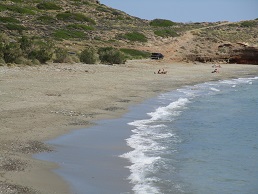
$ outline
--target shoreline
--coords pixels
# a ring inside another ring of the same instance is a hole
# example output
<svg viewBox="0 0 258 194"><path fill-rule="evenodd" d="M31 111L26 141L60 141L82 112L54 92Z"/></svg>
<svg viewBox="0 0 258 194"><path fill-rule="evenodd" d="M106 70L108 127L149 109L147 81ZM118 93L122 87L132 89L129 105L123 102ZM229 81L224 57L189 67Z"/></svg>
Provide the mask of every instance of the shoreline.
<svg viewBox="0 0 258 194"><path fill-rule="evenodd" d="M116 66L102 65L70 64L56 64L28 67L0 67L0 96L1 100L0 119L1 117L0 158L0 191L7 188L12 190L43 193L70 193L69 186L63 179L51 171L57 167L57 165L32 158L33 154L45 151L50 151L54 148L49 147L41 142L52 139L77 129L85 128L94 125L95 121L119 117L127 112L129 106L140 103L149 98L154 97L161 93L167 92L185 85L193 85L197 83L242 77L258 76L258 65L223 64L220 73L212 74L212 64L202 64L176 63L166 64L162 61L140 60L132 60L123 65L114 65ZM163 68L169 73L163 75L153 74L159 70Z"/></svg>

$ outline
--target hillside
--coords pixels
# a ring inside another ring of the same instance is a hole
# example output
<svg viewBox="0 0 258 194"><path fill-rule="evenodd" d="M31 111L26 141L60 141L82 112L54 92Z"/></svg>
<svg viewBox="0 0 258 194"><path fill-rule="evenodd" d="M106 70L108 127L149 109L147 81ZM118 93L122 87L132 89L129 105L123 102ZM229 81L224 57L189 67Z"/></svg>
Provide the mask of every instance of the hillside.
<svg viewBox="0 0 258 194"><path fill-rule="evenodd" d="M151 21L144 20L129 15L121 11L114 9L102 4L98 1L92 0L63 0L49 1L27 0L4 0L0 2L0 24L1 32L0 37L2 44L0 48L0 63L21 63L30 64L34 62L38 55L46 55L45 59L37 59L41 62L51 61L62 62L78 62L81 51L88 48L92 48L96 51L102 47L112 47L120 49L127 57L127 59L148 57L150 52L162 52L165 56L164 60L171 61L190 61L211 62L218 61L234 63L258 63L252 56L257 56L258 38L258 20L246 21L235 23L226 22L206 23L175 23L171 21L158 19ZM250 57L245 55L251 52ZM57 60L58 56L63 60Z"/></svg>

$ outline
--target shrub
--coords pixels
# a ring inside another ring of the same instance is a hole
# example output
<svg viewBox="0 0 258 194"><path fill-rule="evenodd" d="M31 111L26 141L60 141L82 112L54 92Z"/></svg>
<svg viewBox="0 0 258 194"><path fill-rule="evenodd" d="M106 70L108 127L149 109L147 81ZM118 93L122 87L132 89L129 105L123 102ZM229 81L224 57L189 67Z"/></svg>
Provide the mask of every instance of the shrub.
<svg viewBox="0 0 258 194"><path fill-rule="evenodd" d="M81 52L80 57L80 62L82 62L88 64L95 64L97 60L96 54L94 49L92 48L89 48L85 49Z"/></svg>
<svg viewBox="0 0 258 194"><path fill-rule="evenodd" d="M15 62L15 64L32 65L31 59L30 61L29 59L22 56L21 56L17 58L16 58L14 62Z"/></svg>
<svg viewBox="0 0 258 194"><path fill-rule="evenodd" d="M28 37L24 36L23 35L21 39L19 39L20 47L22 51L24 56L28 56L28 54L32 51L33 43Z"/></svg>
<svg viewBox="0 0 258 194"><path fill-rule="evenodd" d="M0 61L2 59L3 61L4 53L5 46L4 43L2 41L2 37L0 35Z"/></svg>
<svg viewBox="0 0 258 194"><path fill-rule="evenodd" d="M66 28L72 29L76 29L89 31L90 30L94 30L94 27L85 25L83 24L71 24L66 26L68 27Z"/></svg>
<svg viewBox="0 0 258 194"><path fill-rule="evenodd" d="M2 65L6 63L5 62L4 59L0 57L0 66L4 66Z"/></svg>
<svg viewBox="0 0 258 194"><path fill-rule="evenodd" d="M41 63L45 63L52 58L53 53L52 48L53 47L51 43L49 42L40 42L34 45L35 48L28 54L28 58L33 60L37 60Z"/></svg>
<svg viewBox="0 0 258 194"><path fill-rule="evenodd" d="M10 23L9 23L5 25L8 30L16 30L20 31L27 30L27 28L21 25L14 24Z"/></svg>
<svg viewBox="0 0 258 194"><path fill-rule="evenodd" d="M22 7L14 5L6 5L5 8L7 10L18 13L28 15L33 15L36 13L34 12L32 7Z"/></svg>
<svg viewBox="0 0 258 194"><path fill-rule="evenodd" d="M50 24L55 22L56 21L55 18L54 18L50 16L41 16L37 18L37 20L45 24Z"/></svg>
<svg viewBox="0 0 258 194"><path fill-rule="evenodd" d="M107 8L102 6L98 6L97 8L96 6L96 10L100 12L110 12L110 9Z"/></svg>
<svg viewBox="0 0 258 194"><path fill-rule="evenodd" d="M126 60L125 57L122 52L117 49L110 47L102 47L104 48L99 48L98 52L99 56L100 59L102 63L113 64L124 64Z"/></svg>
<svg viewBox="0 0 258 194"><path fill-rule="evenodd" d="M165 37L174 37L179 36L175 31L171 30L156 30L158 31L154 31L154 34L158 36Z"/></svg>
<svg viewBox="0 0 258 194"><path fill-rule="evenodd" d="M257 25L257 22L255 21L245 21L241 23L241 27L253 27Z"/></svg>
<svg viewBox="0 0 258 194"><path fill-rule="evenodd" d="M7 6L3 4L0 3L0 12L7 10Z"/></svg>
<svg viewBox="0 0 258 194"><path fill-rule="evenodd" d="M60 39L64 39L79 38L85 38L85 34L84 33L80 31L70 30L66 30L60 29L62 30L58 30L53 34L55 38Z"/></svg>
<svg viewBox="0 0 258 194"><path fill-rule="evenodd" d="M158 27L167 27L175 25L176 23L169 20L161 19L155 19L151 21L150 24L151 26Z"/></svg>
<svg viewBox="0 0 258 194"><path fill-rule="evenodd" d="M124 38L129 40L131 41L146 42L147 42L147 38L144 34L137 32L133 32L131 33L127 33L123 35Z"/></svg>
<svg viewBox="0 0 258 194"><path fill-rule="evenodd" d="M150 54L149 52L143 51L132 49L123 48L119 50L124 53L124 54L128 56L128 58L133 59L149 58Z"/></svg>
<svg viewBox="0 0 258 194"><path fill-rule="evenodd" d="M97 23L92 19L80 13L76 13L64 12L65 13L60 13L56 15L56 18L60 20L67 21L72 21L76 20L74 21L86 22L90 23L94 25Z"/></svg>
<svg viewBox="0 0 258 194"><path fill-rule="evenodd" d="M112 15L117 16L123 15L118 11L116 10L113 10L112 13Z"/></svg>
<svg viewBox="0 0 258 194"><path fill-rule="evenodd" d="M44 64L45 63L49 60L51 59L52 55L53 54L46 49L42 48L41 49L33 51L29 54L29 58L32 59L37 59L40 63Z"/></svg>
<svg viewBox="0 0 258 194"><path fill-rule="evenodd" d="M64 63L68 57L68 53L66 49L60 48L56 48L55 51L55 59L52 61L55 63Z"/></svg>
<svg viewBox="0 0 258 194"><path fill-rule="evenodd" d="M0 15L0 22L7 23L20 23L20 21L12 17L1 17Z"/></svg>
<svg viewBox="0 0 258 194"><path fill-rule="evenodd" d="M3 58L6 63L14 63L16 59L20 57L21 55L22 57L22 52L20 48L20 45L19 44L15 42L12 42L4 46L3 51Z"/></svg>
<svg viewBox="0 0 258 194"><path fill-rule="evenodd" d="M37 6L38 9L49 10L58 10L62 9L62 8L54 3L50 2L41 2L43 3L39 3Z"/></svg>
<svg viewBox="0 0 258 194"><path fill-rule="evenodd" d="M20 3L24 1L25 0L10 0L13 2Z"/></svg>

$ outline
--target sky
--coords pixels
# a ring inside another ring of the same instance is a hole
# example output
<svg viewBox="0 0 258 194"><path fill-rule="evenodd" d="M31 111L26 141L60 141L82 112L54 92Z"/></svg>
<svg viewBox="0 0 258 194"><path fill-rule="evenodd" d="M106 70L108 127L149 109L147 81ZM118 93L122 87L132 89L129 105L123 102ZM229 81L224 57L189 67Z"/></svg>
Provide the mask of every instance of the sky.
<svg viewBox="0 0 258 194"><path fill-rule="evenodd" d="M250 20L258 18L258 0L100 0L100 3L104 4L108 6L125 12L130 15L144 19L150 20L157 19L167 19L176 22L181 22L185 23L192 22L208 22L227 21L234 22L246 20Z"/></svg>

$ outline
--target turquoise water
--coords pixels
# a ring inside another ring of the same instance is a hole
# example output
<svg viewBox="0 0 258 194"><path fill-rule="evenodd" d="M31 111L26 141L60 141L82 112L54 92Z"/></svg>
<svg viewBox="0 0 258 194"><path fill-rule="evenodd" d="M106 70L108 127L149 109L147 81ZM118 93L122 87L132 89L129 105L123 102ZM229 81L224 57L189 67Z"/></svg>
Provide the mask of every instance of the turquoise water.
<svg viewBox="0 0 258 194"><path fill-rule="evenodd" d="M87 193L94 194L190 194L258 194L258 188L258 77L204 83L192 86L187 86L161 95L154 99L150 99L139 105L132 107L129 113L118 119L100 121L93 127L76 131L48 142L56 147L56 152L40 154L37 158L58 163L61 167L54 171L61 176L71 185L72 193L83 194Z"/></svg>
<svg viewBox="0 0 258 194"><path fill-rule="evenodd" d="M132 127L132 134L130 138L126 139L127 143L133 150L120 156L127 159L132 163L128 167L131 173L129 179L133 185L133 189L134 193L145 194L157 193L172 194L180 193L181 194L189 193L194 194L258 194L258 153L258 78L256 77L205 83L192 86L188 86L180 89L160 96L156 101L152 102L154 107L152 111L148 112L146 118L127 123Z"/></svg>

